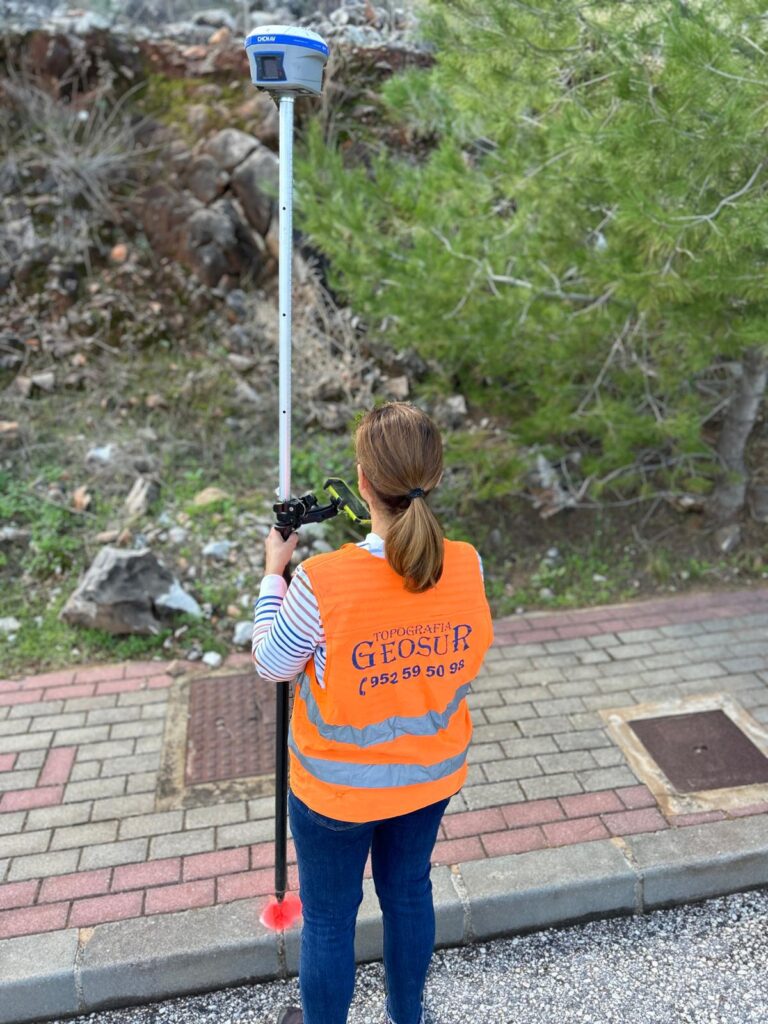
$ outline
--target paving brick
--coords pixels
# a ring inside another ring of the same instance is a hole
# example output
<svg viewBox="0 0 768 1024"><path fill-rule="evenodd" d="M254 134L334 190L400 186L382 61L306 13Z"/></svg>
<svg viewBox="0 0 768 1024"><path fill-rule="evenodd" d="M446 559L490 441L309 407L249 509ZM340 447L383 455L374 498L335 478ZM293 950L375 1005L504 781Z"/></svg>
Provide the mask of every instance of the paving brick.
<svg viewBox="0 0 768 1024"><path fill-rule="evenodd" d="M64 788L60 786L51 786L37 789L15 790L4 793L0 803L0 811L11 811L32 808L61 803Z"/></svg>
<svg viewBox="0 0 768 1024"><path fill-rule="evenodd" d="M39 902L55 902L106 893L109 888L111 872L109 868L90 871L85 871L59 876L50 877L43 880L40 891Z"/></svg>
<svg viewBox="0 0 768 1024"><path fill-rule="evenodd" d="M150 813L154 807L154 794L148 793L137 793L128 795L112 797L94 801L90 820L96 821L114 818L126 818L132 815Z"/></svg>
<svg viewBox="0 0 768 1024"><path fill-rule="evenodd" d="M615 792L610 790L561 797L560 803L567 817L572 818L585 816L596 815L602 812L623 811L625 806Z"/></svg>
<svg viewBox="0 0 768 1024"><path fill-rule="evenodd" d="M606 747L608 748L593 750L592 752L593 756L600 767L614 767L625 763L624 753L617 747Z"/></svg>
<svg viewBox="0 0 768 1024"><path fill-rule="evenodd" d="M12 813L0 813L0 835L15 833L21 831L24 823L25 814L24 810ZM2 872L0 872L0 878L2 878Z"/></svg>
<svg viewBox="0 0 768 1024"><path fill-rule="evenodd" d="M150 841L150 855L152 859L202 852L208 852L214 849L214 832L212 828L195 830L191 832L179 832L153 837Z"/></svg>
<svg viewBox="0 0 768 1024"><path fill-rule="evenodd" d="M181 877L181 868L182 862L180 857L174 857L115 867L113 872L112 883L112 891L118 891L139 888L144 888L179 881Z"/></svg>
<svg viewBox="0 0 768 1024"><path fill-rule="evenodd" d="M141 706L127 707L117 707L111 706L95 708L87 712L87 725L122 723L140 719L141 713Z"/></svg>
<svg viewBox="0 0 768 1024"><path fill-rule="evenodd" d="M473 730L473 740L478 743L494 742L508 740L520 735L520 731L524 723L504 722L487 725L485 724L475 724Z"/></svg>
<svg viewBox="0 0 768 1024"><path fill-rule="evenodd" d="M12 705L15 706L22 704L29 704L38 700L42 697L42 691L38 690L28 692L22 691L0 692L0 706Z"/></svg>
<svg viewBox="0 0 768 1024"><path fill-rule="evenodd" d="M72 729L61 729L56 731L53 743L54 746L68 745L84 745L93 742L97 742L108 738L109 726L105 725L95 725Z"/></svg>
<svg viewBox="0 0 768 1024"><path fill-rule="evenodd" d="M89 802L74 804L62 804L32 809L27 812L26 829L31 830L81 824L89 820L91 806Z"/></svg>
<svg viewBox="0 0 768 1024"><path fill-rule="evenodd" d="M243 800L236 803L219 804L208 807L193 808L186 811L184 821L184 830L220 825L235 824L246 820L246 804ZM269 798L272 814L274 811L274 798Z"/></svg>
<svg viewBox="0 0 768 1024"><path fill-rule="evenodd" d="M182 875L185 881L245 871L250 867L250 848L246 846L226 850L187 856L183 860Z"/></svg>
<svg viewBox="0 0 768 1024"><path fill-rule="evenodd" d="M768 801L761 802L731 809L729 811L729 816L735 818L749 816L756 814L768 814Z"/></svg>
<svg viewBox="0 0 768 1024"><path fill-rule="evenodd" d="M56 747L49 751L42 769L38 782L40 786L65 784L68 780L76 753L76 747Z"/></svg>
<svg viewBox="0 0 768 1024"><path fill-rule="evenodd" d="M79 927L95 925L107 922L141 916L144 894L142 890L136 891L112 894L85 899L80 899L73 902L68 923L69 927Z"/></svg>
<svg viewBox="0 0 768 1024"><path fill-rule="evenodd" d="M0 722L0 737L4 736L20 734L27 732L32 719L30 718L8 718Z"/></svg>
<svg viewBox="0 0 768 1024"><path fill-rule="evenodd" d="M128 692L142 691L145 686L145 679L138 677L136 678L108 681L97 683L95 691L97 695L110 694L122 694Z"/></svg>
<svg viewBox="0 0 768 1024"><path fill-rule="evenodd" d="M89 762L75 763L70 774L70 781L77 782L90 780L98 777L101 765L100 761L87 761Z"/></svg>
<svg viewBox="0 0 768 1024"><path fill-rule="evenodd" d="M549 667L545 667L522 671L517 676L518 682L523 686L546 686L549 690L549 684L566 681L563 673L559 668Z"/></svg>
<svg viewBox="0 0 768 1024"><path fill-rule="evenodd" d="M148 890L146 894L145 911L147 915L172 912L212 905L215 899L215 880L210 878L174 885L170 885Z"/></svg>
<svg viewBox="0 0 768 1024"><path fill-rule="evenodd" d="M578 653L579 664L585 666L605 663L610 661L610 655L604 650L590 650Z"/></svg>
<svg viewBox="0 0 768 1024"><path fill-rule="evenodd" d="M180 831L182 827L183 811L176 810L137 815L126 819L120 823L120 838L123 839L161 834Z"/></svg>
<svg viewBox="0 0 768 1024"><path fill-rule="evenodd" d="M553 715L542 718L528 719L520 722L520 730L524 736L534 736L551 735L565 731L569 726L568 718L563 715Z"/></svg>
<svg viewBox="0 0 768 1024"><path fill-rule="evenodd" d="M145 682L149 690L166 690L174 683L174 677L167 674L150 675ZM233 665L233 659L231 655L227 660L230 667Z"/></svg>
<svg viewBox="0 0 768 1024"><path fill-rule="evenodd" d="M82 850L79 866L81 870L113 866L141 861L146 859L147 853L147 840L143 838L96 845L88 847Z"/></svg>
<svg viewBox="0 0 768 1024"><path fill-rule="evenodd" d="M84 710L89 711L95 709L114 707L118 698L114 696L101 696L79 697L67 698L64 703L64 707L65 711L71 711Z"/></svg>
<svg viewBox="0 0 768 1024"><path fill-rule="evenodd" d="M266 868L232 875L223 876L216 879L216 903L222 903L245 898L267 895L274 892L274 869Z"/></svg>
<svg viewBox="0 0 768 1024"><path fill-rule="evenodd" d="M582 787L576 778L572 773L563 773L524 780L519 784L527 800L534 800L546 797L554 797L582 792Z"/></svg>
<svg viewBox="0 0 768 1024"><path fill-rule="evenodd" d="M113 760L121 757L132 756L135 752L135 739L122 739L120 740L108 740L92 743L79 747L77 758L78 763Z"/></svg>
<svg viewBox="0 0 768 1024"><path fill-rule="evenodd" d="M33 878L41 878L75 871L79 855L79 850L65 850L31 855L27 856L15 857L11 863L7 880L12 881Z"/></svg>
<svg viewBox="0 0 768 1024"><path fill-rule="evenodd" d="M618 789L622 787L630 786L636 778L630 769L623 765L607 768L597 768L593 770L577 772L577 777L585 791L594 791L608 789Z"/></svg>
<svg viewBox="0 0 768 1024"><path fill-rule="evenodd" d="M118 821L106 821L56 828L51 844L51 849L63 849L73 847L83 847L95 845L101 843L110 843L114 841L117 835Z"/></svg>
<svg viewBox="0 0 768 1024"><path fill-rule="evenodd" d="M548 653L556 654L583 651L590 649L589 641L585 638L570 638L568 639L548 641L544 645Z"/></svg>
<svg viewBox="0 0 768 1024"><path fill-rule="evenodd" d="M705 680L719 678L724 676L728 673L722 665L710 661L708 662L687 664L680 667L679 672L681 679L686 680Z"/></svg>
<svg viewBox="0 0 768 1024"><path fill-rule="evenodd" d="M584 701L589 698L561 698L544 701L536 701L533 706L537 715L542 718L547 717L564 715L583 711L585 707Z"/></svg>
<svg viewBox="0 0 768 1024"><path fill-rule="evenodd" d="M163 749L164 744L162 735L140 737L135 740L135 753L142 754L157 753Z"/></svg>
<svg viewBox="0 0 768 1024"><path fill-rule="evenodd" d="M576 751L563 752L555 754L539 754L536 759L543 770L545 774L555 774L565 772L576 772L590 769L595 767L595 762L590 751L586 750L574 750Z"/></svg>
<svg viewBox="0 0 768 1024"><path fill-rule="evenodd" d="M601 650L606 648L610 648L619 645L618 637L612 633L601 633L588 637L590 647Z"/></svg>
<svg viewBox="0 0 768 1024"><path fill-rule="evenodd" d="M29 750L20 752L16 755L11 755L16 758L15 767L18 770L34 768L40 768L46 759L47 750L42 749L40 750Z"/></svg>
<svg viewBox="0 0 768 1024"><path fill-rule="evenodd" d="M653 795L645 785L636 785L626 787L621 787L616 790L617 794L625 806L629 809L637 809L647 807L657 807L657 802Z"/></svg>
<svg viewBox="0 0 768 1024"><path fill-rule="evenodd" d="M596 682L580 680L582 681L572 681L560 683L554 683L549 686L550 694L556 698L564 698L585 696L596 692L598 688Z"/></svg>
<svg viewBox="0 0 768 1024"><path fill-rule="evenodd" d="M0 886L0 910L6 910L24 906L29 906L34 903L39 883L36 879L30 879L25 881L8 883Z"/></svg>
<svg viewBox="0 0 768 1024"><path fill-rule="evenodd" d="M438 841L433 850L431 860L434 865L444 865L457 864L465 861L481 859L487 856L478 836L472 836L454 840Z"/></svg>
<svg viewBox="0 0 768 1024"><path fill-rule="evenodd" d="M0 773L0 793L12 790L19 790L35 786L39 772L35 769L22 771L16 770L12 772ZM2 801L0 801L0 807L2 807Z"/></svg>
<svg viewBox="0 0 768 1024"><path fill-rule="evenodd" d="M629 644L622 644L617 647L612 647L608 649L611 657L617 660L628 660L626 659L638 660L655 654L653 647L648 643L631 643Z"/></svg>
<svg viewBox="0 0 768 1024"><path fill-rule="evenodd" d="M98 800L108 797L122 795L125 787L125 776L101 778L79 782L69 782L65 788L64 795L65 802L76 802L82 800Z"/></svg>
<svg viewBox="0 0 768 1024"><path fill-rule="evenodd" d="M60 903L41 906L26 907L0 912L0 938L7 938L56 930L65 927L69 903Z"/></svg>
<svg viewBox="0 0 768 1024"><path fill-rule="evenodd" d="M635 699L629 691L623 691L607 694L591 695L583 697L583 705L589 710L597 710L630 707L636 703Z"/></svg>
<svg viewBox="0 0 768 1024"><path fill-rule="evenodd" d="M85 712L73 712L67 714L63 713L50 715L41 715L31 719L30 731L63 729L71 727L79 727L85 724Z"/></svg>
<svg viewBox="0 0 768 1024"><path fill-rule="evenodd" d="M139 707L141 720L161 719L164 720L167 713L167 705L163 702L144 704Z"/></svg>
<svg viewBox="0 0 768 1024"><path fill-rule="evenodd" d="M474 836L508 828L507 824L501 811L497 806L483 810L444 815L443 826L445 834L448 839L462 838L466 836Z"/></svg>
<svg viewBox="0 0 768 1024"><path fill-rule="evenodd" d="M32 718L39 715L55 714L61 711L63 705L61 701L37 701L23 703L23 706L16 706L11 708L8 716L9 720L28 720L31 725Z"/></svg>
<svg viewBox="0 0 768 1024"><path fill-rule="evenodd" d="M150 771L132 774L128 778L126 789L129 794L142 793L150 792L154 793L157 783L157 771Z"/></svg>
<svg viewBox="0 0 768 1024"><path fill-rule="evenodd" d="M484 850L488 857L494 857L526 852L547 847L547 841L540 827L531 827L515 829L509 831L480 836Z"/></svg>
<svg viewBox="0 0 768 1024"><path fill-rule="evenodd" d="M497 743L473 744L470 746L468 758L469 762L473 764L480 764L501 759L505 757L501 744Z"/></svg>
<svg viewBox="0 0 768 1024"><path fill-rule="evenodd" d="M484 773L490 783L500 782L512 779L514 780L531 778L542 774L542 769L534 757L527 757L486 763L483 767Z"/></svg>
<svg viewBox="0 0 768 1024"><path fill-rule="evenodd" d="M546 736L518 737L502 742L501 747L505 756L512 758L532 756L541 753L557 753L558 749L552 736Z"/></svg>
<svg viewBox="0 0 768 1024"><path fill-rule="evenodd" d="M74 681L74 670L70 669L63 669L26 677L24 685L35 688L43 688L47 686L58 685L67 685Z"/></svg>
<svg viewBox="0 0 768 1024"><path fill-rule="evenodd" d="M572 731L555 735L554 740L560 750L564 752L583 750L590 750L594 756L595 750L612 746L612 741L603 730L590 730Z"/></svg>
<svg viewBox="0 0 768 1024"><path fill-rule="evenodd" d="M519 783L512 781L505 782L491 783L482 786L466 787L461 791L468 810L477 810L489 807L497 806L523 799L523 792Z"/></svg>
<svg viewBox="0 0 768 1024"><path fill-rule="evenodd" d="M150 677L163 673L168 663L161 660L154 661L150 660L146 661L132 661L125 664L125 678L144 677Z"/></svg>
<svg viewBox="0 0 768 1024"><path fill-rule="evenodd" d="M592 841L609 837L609 832L599 818L595 817L569 819L565 821L541 825L548 843L552 847Z"/></svg>
<svg viewBox="0 0 768 1024"><path fill-rule="evenodd" d="M25 750L47 748L50 744L53 734L51 731L41 731L39 732L29 732L4 737L2 742L3 752L6 753Z"/></svg>
<svg viewBox="0 0 768 1024"><path fill-rule="evenodd" d="M274 825L272 819L264 819L236 824L219 826L216 830L216 847L220 849L252 843L257 843L274 837Z"/></svg>
<svg viewBox="0 0 768 1024"><path fill-rule="evenodd" d="M117 706L124 707L148 704L149 703L163 703L167 702L168 696L166 690L148 690L144 691L140 691L120 693L117 699Z"/></svg>
<svg viewBox="0 0 768 1024"><path fill-rule="evenodd" d="M503 817L508 827L514 829L563 819L564 815L562 808L556 799L549 798L505 805L500 808Z"/></svg>
<svg viewBox="0 0 768 1024"><path fill-rule="evenodd" d="M265 796L263 797L255 798L247 801L248 818L251 820L260 820L266 818L274 818L275 804L275 800L274 796Z"/></svg>
<svg viewBox="0 0 768 1024"><path fill-rule="evenodd" d="M526 704L534 700L547 699L549 695L547 688L543 686L538 685L536 686L517 686L504 688L499 691L493 692L500 692L506 704L515 705Z"/></svg>
<svg viewBox="0 0 768 1024"><path fill-rule="evenodd" d="M163 733L164 724L162 721L152 719L112 724L111 730L111 738L116 739L121 739L133 737L139 737L156 736Z"/></svg>
<svg viewBox="0 0 768 1024"><path fill-rule="evenodd" d="M131 756L113 758L103 764L102 771L102 778L118 775L130 775L136 772L145 772L149 770L158 770L160 766L160 755L133 755Z"/></svg>
<svg viewBox="0 0 768 1024"><path fill-rule="evenodd" d="M67 700L78 697L91 697L94 693L94 686L91 684L81 684L64 687L54 687L46 689L44 693L46 699L63 699Z"/></svg>
<svg viewBox="0 0 768 1024"><path fill-rule="evenodd" d="M537 713L531 704L527 703L506 705L500 707L488 707L482 710L488 723L494 724L504 722L517 722L523 719L536 717ZM473 717L477 718L477 712Z"/></svg>
<svg viewBox="0 0 768 1024"><path fill-rule="evenodd" d="M601 818L612 834L622 836L644 832L658 831L669 827L667 822L656 808L645 808L634 810L627 810L613 814L602 814Z"/></svg>
<svg viewBox="0 0 768 1024"><path fill-rule="evenodd" d="M47 850L51 834L51 830L40 830L38 831L20 832L16 834L10 834L0 837L0 857L4 858L43 852Z"/></svg>
<svg viewBox="0 0 768 1024"><path fill-rule="evenodd" d="M504 699L500 690L496 689L490 689L486 691L470 693L467 698L468 705L472 711L487 707L496 707L504 705Z"/></svg>

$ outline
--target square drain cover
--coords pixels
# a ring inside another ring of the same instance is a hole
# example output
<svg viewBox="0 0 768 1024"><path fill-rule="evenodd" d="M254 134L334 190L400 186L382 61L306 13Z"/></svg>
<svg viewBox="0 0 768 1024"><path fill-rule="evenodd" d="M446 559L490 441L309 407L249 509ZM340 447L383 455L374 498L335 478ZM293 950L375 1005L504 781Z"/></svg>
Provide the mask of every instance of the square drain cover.
<svg viewBox="0 0 768 1024"><path fill-rule="evenodd" d="M768 783L768 759L721 709L694 713L636 720L628 723L677 790L683 793Z"/></svg>
<svg viewBox="0 0 768 1024"><path fill-rule="evenodd" d="M266 774L275 771L275 700L273 687L266 687L252 671L246 674L195 679L190 684L186 753L185 780L188 785Z"/></svg>
<svg viewBox="0 0 768 1024"><path fill-rule="evenodd" d="M190 674L176 679L169 692L162 752L155 801L156 810L197 807L274 795L276 706L275 683L260 679L253 670L235 672L223 670L202 675Z"/></svg>

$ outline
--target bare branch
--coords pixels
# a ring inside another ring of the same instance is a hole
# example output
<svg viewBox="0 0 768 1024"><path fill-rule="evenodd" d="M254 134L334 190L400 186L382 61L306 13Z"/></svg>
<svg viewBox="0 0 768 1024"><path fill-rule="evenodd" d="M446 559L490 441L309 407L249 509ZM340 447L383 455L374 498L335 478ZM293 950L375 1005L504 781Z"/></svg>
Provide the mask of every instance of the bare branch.
<svg viewBox="0 0 768 1024"><path fill-rule="evenodd" d="M758 176L765 166L765 161L761 161L746 183L742 188L728 196L721 199L715 209L710 214L694 215L670 218L676 222L681 222L696 223L707 222L711 224L721 211L727 205L733 205L734 201L749 191Z"/></svg>

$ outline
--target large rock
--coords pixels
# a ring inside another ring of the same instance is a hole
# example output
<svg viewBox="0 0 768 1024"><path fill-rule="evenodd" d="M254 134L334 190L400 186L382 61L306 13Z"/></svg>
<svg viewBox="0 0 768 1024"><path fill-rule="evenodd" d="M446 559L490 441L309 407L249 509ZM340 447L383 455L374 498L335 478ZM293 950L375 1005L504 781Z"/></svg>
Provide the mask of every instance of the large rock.
<svg viewBox="0 0 768 1024"><path fill-rule="evenodd" d="M204 284L214 288L224 275L259 277L264 264L265 248L263 241L249 226L241 206L236 200L221 198L207 207L188 192L180 192L163 185L157 185L143 192L140 213L143 226L153 248L160 254L188 266Z"/></svg>
<svg viewBox="0 0 768 1024"><path fill-rule="evenodd" d="M279 160L272 151L260 144L237 168L232 175L232 187L242 206L249 223L263 236L267 234L274 210L279 181Z"/></svg>
<svg viewBox="0 0 768 1024"><path fill-rule="evenodd" d="M229 176L210 155L202 154L192 161L187 170L185 176L186 184L195 197L200 201L207 204L219 197L226 188L229 181Z"/></svg>
<svg viewBox="0 0 768 1024"><path fill-rule="evenodd" d="M205 143L204 150L211 155L218 165L226 171L230 172L247 158L257 145L256 139L239 129L229 128L219 131Z"/></svg>
<svg viewBox="0 0 768 1024"><path fill-rule="evenodd" d="M198 617L202 614L197 602L185 592L171 572L161 564L150 550L125 551L107 546L102 548L62 610L60 618L71 624L101 629L113 634L157 634L167 618L176 612L183 612Z"/></svg>

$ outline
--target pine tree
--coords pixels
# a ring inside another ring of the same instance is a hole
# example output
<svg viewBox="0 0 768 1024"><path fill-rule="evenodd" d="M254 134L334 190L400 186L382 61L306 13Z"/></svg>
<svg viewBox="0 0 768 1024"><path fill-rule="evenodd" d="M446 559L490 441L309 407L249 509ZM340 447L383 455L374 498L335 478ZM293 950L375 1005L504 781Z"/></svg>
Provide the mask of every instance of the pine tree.
<svg viewBox="0 0 768 1024"><path fill-rule="evenodd" d="M609 491L641 496L660 487L708 491L720 474L711 505L720 517L733 516L745 499L744 446L760 406L766 373L766 241L768 22L758 0L731 0L726 4L668 2L586 3L573 0L431 0L425 26L437 52L434 69L395 77L385 89L388 115L427 157L381 153L365 168L350 168L314 134L304 172L312 176L312 194L304 204L304 225L331 259L336 284L367 319L370 330L439 360L446 376L506 420L521 444L541 446L553 459L579 451L582 495ZM719 445L702 428L730 403Z"/></svg>

